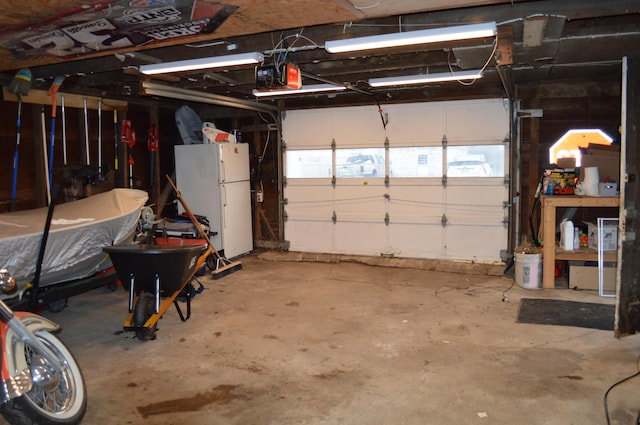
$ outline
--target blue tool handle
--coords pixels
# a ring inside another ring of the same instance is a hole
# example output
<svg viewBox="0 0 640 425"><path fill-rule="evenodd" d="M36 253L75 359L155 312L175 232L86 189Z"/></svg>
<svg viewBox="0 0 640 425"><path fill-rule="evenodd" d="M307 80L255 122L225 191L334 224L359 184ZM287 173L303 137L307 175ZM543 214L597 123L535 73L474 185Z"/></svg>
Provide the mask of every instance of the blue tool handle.
<svg viewBox="0 0 640 425"><path fill-rule="evenodd" d="M15 200L17 196L17 185L18 165L18 161L19 153L17 147L14 153L13 175L12 186L12 200Z"/></svg>
<svg viewBox="0 0 640 425"><path fill-rule="evenodd" d="M53 176L54 150L55 125L55 118L52 118L51 121L50 143L49 146L49 185L51 189L52 187Z"/></svg>

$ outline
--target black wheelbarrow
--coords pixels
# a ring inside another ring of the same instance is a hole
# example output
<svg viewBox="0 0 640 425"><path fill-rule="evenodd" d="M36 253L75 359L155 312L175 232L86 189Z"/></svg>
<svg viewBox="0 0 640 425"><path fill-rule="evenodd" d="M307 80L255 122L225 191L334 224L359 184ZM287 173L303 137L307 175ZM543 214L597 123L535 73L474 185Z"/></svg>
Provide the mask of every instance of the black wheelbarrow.
<svg viewBox="0 0 640 425"><path fill-rule="evenodd" d="M103 248L109 255L119 278L125 289L129 291L129 311L123 326L125 331L135 331L137 337L142 340L149 340L154 336L157 323L171 305L175 306L182 321L187 321L191 313L191 298L194 291L192 281L197 271L206 263L206 259L211 253L211 248L202 240L195 244L180 246L141 244L110 246ZM187 312L185 317L178 303L178 298L186 300Z"/></svg>

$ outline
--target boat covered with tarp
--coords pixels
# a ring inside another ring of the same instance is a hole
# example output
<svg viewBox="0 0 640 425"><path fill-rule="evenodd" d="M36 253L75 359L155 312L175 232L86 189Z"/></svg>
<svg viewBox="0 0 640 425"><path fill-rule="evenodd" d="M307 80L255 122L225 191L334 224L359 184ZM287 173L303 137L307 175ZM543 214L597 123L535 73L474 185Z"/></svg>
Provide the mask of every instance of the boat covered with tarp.
<svg viewBox="0 0 640 425"><path fill-rule="evenodd" d="M113 265L102 248L132 242L136 233L140 217L141 211L148 199L147 192L135 189L118 188L71 202L55 205L52 216L39 278L39 286L43 287L84 278L109 269ZM17 281L19 291L23 291L29 282L33 281L37 271L38 256L44 232L49 207L0 214L0 267L7 267Z"/></svg>

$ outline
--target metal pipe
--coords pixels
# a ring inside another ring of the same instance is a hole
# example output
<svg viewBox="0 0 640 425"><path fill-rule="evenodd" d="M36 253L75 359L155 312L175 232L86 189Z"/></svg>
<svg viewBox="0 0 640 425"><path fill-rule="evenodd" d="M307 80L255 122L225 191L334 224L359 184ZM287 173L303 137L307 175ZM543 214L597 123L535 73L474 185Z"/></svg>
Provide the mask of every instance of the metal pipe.
<svg viewBox="0 0 640 425"><path fill-rule="evenodd" d="M212 104L241 109L265 112L270 113L279 112L279 108L266 104L252 101L248 101L214 94L201 92L150 82L142 82L142 94L159 96L202 103Z"/></svg>

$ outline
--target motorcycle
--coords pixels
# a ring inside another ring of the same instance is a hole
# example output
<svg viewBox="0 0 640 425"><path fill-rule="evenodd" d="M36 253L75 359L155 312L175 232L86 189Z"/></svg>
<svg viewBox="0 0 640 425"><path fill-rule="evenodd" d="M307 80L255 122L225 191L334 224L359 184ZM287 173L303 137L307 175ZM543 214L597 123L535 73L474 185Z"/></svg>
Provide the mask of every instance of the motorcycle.
<svg viewBox="0 0 640 425"><path fill-rule="evenodd" d="M0 300L0 341L1 345L0 396L0 413L11 425L63 425L78 424L85 414L87 403L86 388L81 370L70 351L55 334L61 330L60 326L45 318L30 312L13 311L4 301ZM0 269L0 290L8 295L16 291L16 282L6 269Z"/></svg>

